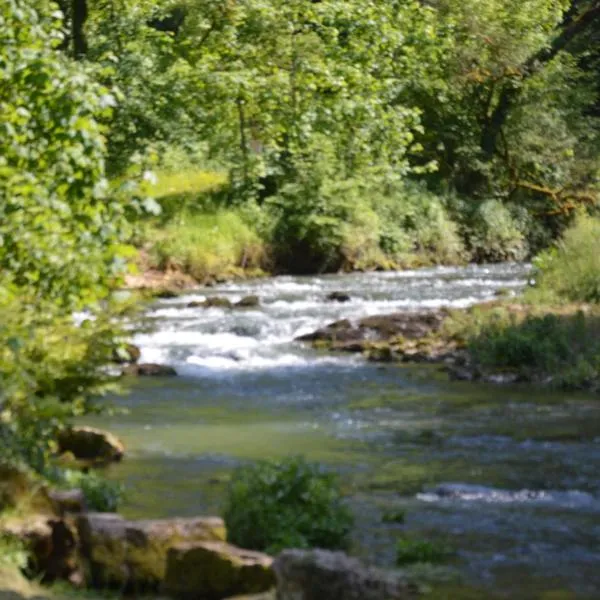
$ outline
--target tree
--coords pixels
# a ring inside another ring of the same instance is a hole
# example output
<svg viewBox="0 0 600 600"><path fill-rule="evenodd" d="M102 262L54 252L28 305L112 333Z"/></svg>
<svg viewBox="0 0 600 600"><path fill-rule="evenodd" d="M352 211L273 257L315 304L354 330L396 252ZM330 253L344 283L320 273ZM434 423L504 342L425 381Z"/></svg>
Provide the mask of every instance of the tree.
<svg viewBox="0 0 600 600"><path fill-rule="evenodd" d="M0 226L0 330L4 342L0 351L0 431L3 453L13 452L39 470L43 470L52 447L53 434L67 418L93 409L92 395L102 392L112 379L104 369L115 346L115 336L122 334L121 321L112 317L107 298L123 271L129 227L125 217L125 202L107 182L104 169L105 145L101 121L109 119L115 100L108 90L93 82L91 69L70 60L56 50L62 39L59 16L43 3L0 0ZM86 309L89 317L80 325L74 321L73 311Z"/></svg>

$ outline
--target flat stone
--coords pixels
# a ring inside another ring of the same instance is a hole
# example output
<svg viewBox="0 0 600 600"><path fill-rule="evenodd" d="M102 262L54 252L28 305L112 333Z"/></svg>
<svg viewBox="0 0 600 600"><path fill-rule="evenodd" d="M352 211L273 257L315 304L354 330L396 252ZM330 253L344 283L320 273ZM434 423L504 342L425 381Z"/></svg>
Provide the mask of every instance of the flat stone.
<svg viewBox="0 0 600 600"><path fill-rule="evenodd" d="M212 517L198 518L128 521L118 514L88 513L81 516L77 522L81 545L81 551L88 567L89 585L101 588L110 587L136 591L155 591L165 579L168 549L180 543L211 541L224 541L227 536L223 519Z"/></svg>
<svg viewBox="0 0 600 600"><path fill-rule="evenodd" d="M307 551L297 550L286 550L277 557L274 564L277 581L277 600L410 600L419 597L418 587L407 580L406 576L400 572L385 571L365 566L357 560L339 552L331 552L320 550Z"/></svg>
<svg viewBox="0 0 600 600"><path fill-rule="evenodd" d="M269 590L275 585L275 575L272 569L272 558L262 553L244 550L223 542L202 542L196 543L179 544L169 549L167 569L163 591L172 596L186 600L218 600L232 596L246 594L258 594Z"/></svg>

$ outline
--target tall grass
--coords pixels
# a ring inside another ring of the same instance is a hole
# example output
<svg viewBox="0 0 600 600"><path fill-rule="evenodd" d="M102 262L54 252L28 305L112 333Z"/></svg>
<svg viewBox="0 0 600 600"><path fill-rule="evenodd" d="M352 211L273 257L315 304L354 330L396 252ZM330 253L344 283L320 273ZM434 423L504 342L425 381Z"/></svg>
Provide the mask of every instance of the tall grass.
<svg viewBox="0 0 600 600"><path fill-rule="evenodd" d="M172 269L183 271L199 281L236 274L243 269L258 269L266 262L266 246L242 210L237 208L226 208L219 205L214 199L227 185L227 176L221 172L203 170L197 167L186 165L182 170L157 172L156 180L146 190L161 204L162 212L160 216L148 220L142 225L138 244L145 249L150 259L149 266L166 271Z"/></svg>
<svg viewBox="0 0 600 600"><path fill-rule="evenodd" d="M177 269L186 272L199 281L214 277L233 274L240 269L258 269L262 267L266 259L265 245L257 234L235 210L217 209L213 212L205 214L192 214L183 216L176 222L172 222L162 227L152 226L146 229L144 237L150 244L149 253L154 266L162 270Z"/></svg>
<svg viewBox="0 0 600 600"><path fill-rule="evenodd" d="M600 219L581 214L565 234L556 247L543 253L536 259L535 263L537 270L537 289L530 294L530 298L537 300L557 299L562 301L600 303Z"/></svg>

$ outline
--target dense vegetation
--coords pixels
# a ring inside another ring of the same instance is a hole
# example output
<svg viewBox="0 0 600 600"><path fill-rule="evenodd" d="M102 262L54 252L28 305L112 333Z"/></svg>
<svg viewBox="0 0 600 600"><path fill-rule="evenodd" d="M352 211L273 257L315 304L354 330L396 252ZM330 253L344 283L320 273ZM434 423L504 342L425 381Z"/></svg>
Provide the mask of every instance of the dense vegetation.
<svg viewBox="0 0 600 600"><path fill-rule="evenodd" d="M245 1L232 3L192 0L151 0L93 4L85 0L61 0L64 37L59 50L94 71L95 80L113 90L115 106L106 124L108 172L113 180L124 181L134 164L152 167L158 175L158 202L164 209L163 216L148 223L136 240L150 253L150 267L187 269L198 280L248 267L307 272L474 260L522 259L548 246L561 233L579 207L592 209L598 197L598 4L589 0L537 0L525 3L502 0L438 0L432 3L385 1Z"/></svg>
<svg viewBox="0 0 600 600"><path fill-rule="evenodd" d="M321 548L338 549L347 547L352 523L351 513L344 503L338 480L334 474L325 472L317 465L309 463L300 457L286 459L280 463L264 462L240 469L235 474L231 484L225 516L229 539L240 546L269 552L274 554L286 548Z"/></svg>

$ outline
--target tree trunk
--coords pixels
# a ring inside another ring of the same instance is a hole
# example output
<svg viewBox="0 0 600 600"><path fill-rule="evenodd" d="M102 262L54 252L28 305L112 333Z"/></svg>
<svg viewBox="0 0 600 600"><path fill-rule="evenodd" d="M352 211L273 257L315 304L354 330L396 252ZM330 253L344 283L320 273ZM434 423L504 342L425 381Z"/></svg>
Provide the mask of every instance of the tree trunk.
<svg viewBox="0 0 600 600"><path fill-rule="evenodd" d="M87 0L72 0L72 29L73 51L74 58L77 60L83 59L87 54L88 48L84 30L88 15L88 9Z"/></svg>
<svg viewBox="0 0 600 600"><path fill-rule="evenodd" d="M591 6L577 18L573 18L572 11L566 13L561 32L548 47L543 48L527 60L521 68L521 83L537 73L561 51L565 49L569 43L582 33L597 20L600 20L600 0L595 0ZM485 158L490 161L496 153L501 132L513 105L519 94L519 88L509 84L502 89L497 105L488 120L487 124L482 133L481 142L481 148Z"/></svg>

